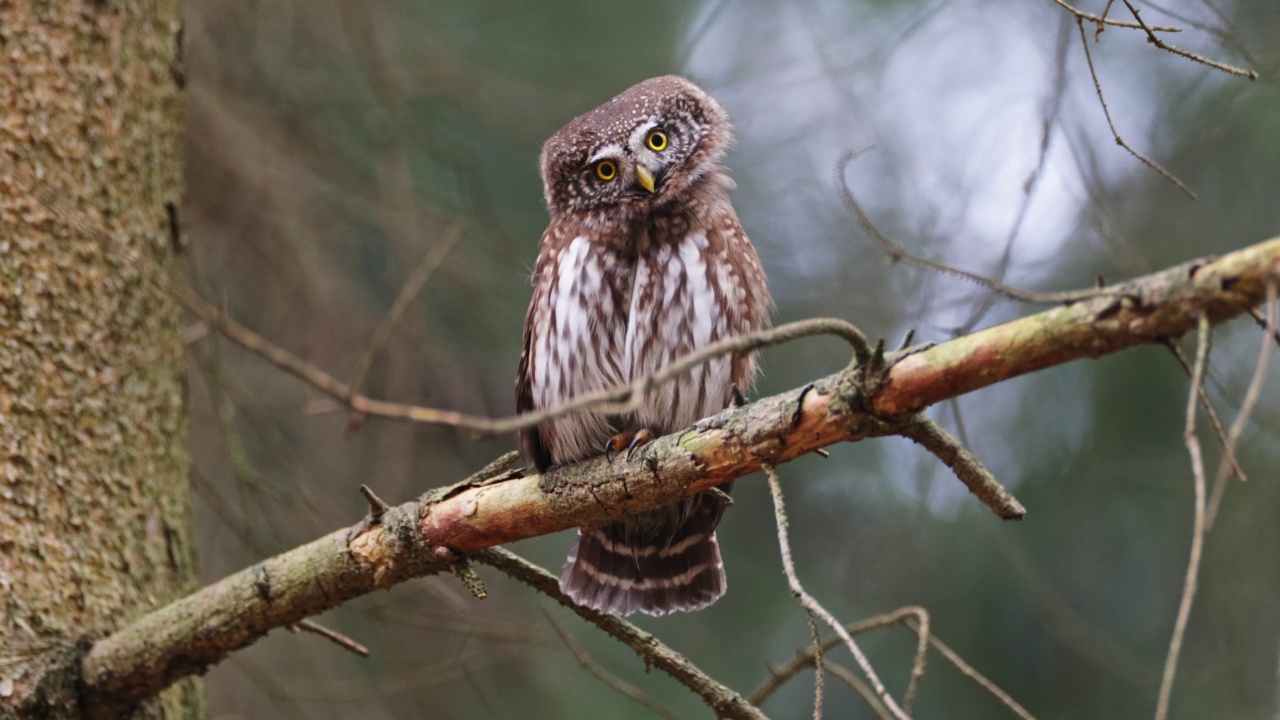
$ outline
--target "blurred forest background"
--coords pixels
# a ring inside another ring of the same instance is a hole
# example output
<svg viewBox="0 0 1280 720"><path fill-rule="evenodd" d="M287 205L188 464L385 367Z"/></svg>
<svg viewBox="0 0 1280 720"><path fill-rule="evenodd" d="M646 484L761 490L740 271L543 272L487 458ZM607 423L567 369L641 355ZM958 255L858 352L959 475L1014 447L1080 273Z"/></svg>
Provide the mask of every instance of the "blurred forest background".
<svg viewBox="0 0 1280 720"><path fill-rule="evenodd" d="M1033 290L1069 289L1123 278L1259 241L1280 231L1280 16L1274 0L1138 1L1146 21L1184 27L1170 42L1260 72L1253 83L1154 49L1140 31L1085 26L1110 110L1125 141L1170 169L1199 194L1194 201L1115 145L1102 112L1073 18L1051 0L936 0L593 3L207 0L187 3L188 133L186 226L199 289L257 331L341 377L350 377L404 283L428 255L437 265L371 365L362 389L376 397L497 416L509 414L530 272L546 217L536 165L541 142L568 120L648 76L678 72L698 82L728 109L740 138L729 158L736 208L761 255L779 303L775 321L837 315L895 343L909 328L934 341L1033 312L968 283L886 260L843 210L832 177L841 150L873 141L877 147L849 169L849 184L885 231L914 251ZM1150 716L1185 574L1192 523L1192 476L1182 437L1187 378L1165 348L1149 347L1012 380L933 410L1030 509L1023 523L1001 523L930 456L903 440L870 441L782 467L800 578L845 622L915 603L932 613L933 631L1041 719ZM654 717L582 670L541 613L546 599L482 567L491 597L477 602L450 576L417 581L356 601L318 619L370 646L366 661L314 636L277 632L208 672L214 718ZM509 437L481 442L453 430L374 421L344 438L345 414L307 414L315 394L259 359L212 336L189 347L198 555L206 583L362 517L361 482L395 503L461 478L515 445ZM1277 718L1280 689L1280 375L1279 362L1239 449L1250 483L1232 482L1210 536L1173 700L1173 718ZM720 533L731 589L722 602L698 614L636 620L720 680L747 694L809 639L805 619L782 578L767 486L757 478L741 481ZM649 691L681 717L710 717L694 695L559 607L550 610L602 667ZM1233 417L1255 366L1261 333L1239 319L1217 333L1208 388L1227 420ZM933 654L915 707L918 718L1005 717L1009 711ZM763 396L842 368L848 351L838 340L813 339L764 352ZM861 639L894 694L906 685L915 636L896 626ZM805 672L763 706L773 718L810 717L813 685ZM572 535L520 542L514 549L558 573ZM832 680L825 693L829 717L873 717L854 692ZM1218 449L1204 434L1212 470Z"/></svg>

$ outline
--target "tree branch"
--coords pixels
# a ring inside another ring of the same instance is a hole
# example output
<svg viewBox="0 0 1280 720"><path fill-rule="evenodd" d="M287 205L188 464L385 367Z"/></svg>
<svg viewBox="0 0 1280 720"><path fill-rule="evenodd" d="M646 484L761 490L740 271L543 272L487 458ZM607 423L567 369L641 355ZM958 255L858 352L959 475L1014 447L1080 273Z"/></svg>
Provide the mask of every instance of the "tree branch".
<svg viewBox="0 0 1280 720"><path fill-rule="evenodd" d="M920 351L891 356L882 370L873 363L854 366L807 385L721 414L646 445L633 461L608 463L602 458L506 481L503 469L387 509L380 522L365 521L274 557L143 616L93 645L83 659L84 699L104 717L154 693L183 676L199 672L275 628L291 625L361 595L415 577L460 567L464 553L576 526L601 524L656 507L834 443L899 433L923 408L1006 379L1083 357L1095 357L1188 332L1202 315L1215 324L1263 303L1266 285L1280 276L1280 237L1213 259L1197 260L1111 288L1099 296L988 329Z"/></svg>
<svg viewBox="0 0 1280 720"><path fill-rule="evenodd" d="M500 570L513 578L525 583L567 607L637 653L649 664L660 669L699 695L707 705L713 709L719 718L736 718L746 720L766 720L766 715L739 694L704 673L686 658L663 643L659 639L616 615L603 613L577 605L566 595L560 591L558 579L540 567L502 548L492 548L476 554L476 560Z"/></svg>

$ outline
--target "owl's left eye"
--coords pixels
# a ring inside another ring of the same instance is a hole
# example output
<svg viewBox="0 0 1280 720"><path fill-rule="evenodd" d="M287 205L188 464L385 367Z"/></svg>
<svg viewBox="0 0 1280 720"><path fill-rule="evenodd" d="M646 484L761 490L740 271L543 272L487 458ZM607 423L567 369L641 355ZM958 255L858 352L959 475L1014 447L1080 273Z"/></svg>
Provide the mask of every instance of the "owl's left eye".
<svg viewBox="0 0 1280 720"><path fill-rule="evenodd" d="M601 160L595 166L595 171L598 178L604 181L612 181L617 175L617 166L612 160Z"/></svg>
<svg viewBox="0 0 1280 720"><path fill-rule="evenodd" d="M661 130L656 129L647 134L646 141L648 148L654 151L661 151L667 148L669 143L667 134Z"/></svg>

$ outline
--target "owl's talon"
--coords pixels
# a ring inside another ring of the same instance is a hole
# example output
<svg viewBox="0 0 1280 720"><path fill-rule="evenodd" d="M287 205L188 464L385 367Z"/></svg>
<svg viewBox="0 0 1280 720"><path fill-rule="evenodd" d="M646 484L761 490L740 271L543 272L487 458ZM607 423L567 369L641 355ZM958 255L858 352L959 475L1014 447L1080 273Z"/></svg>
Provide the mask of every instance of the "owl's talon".
<svg viewBox="0 0 1280 720"><path fill-rule="evenodd" d="M635 450L651 441L654 437L652 432L646 428L635 431L625 431L614 435L605 442L604 454L608 463L612 464L613 457L625 450L628 462L633 457Z"/></svg>
<svg viewBox="0 0 1280 720"><path fill-rule="evenodd" d="M631 460L634 453L637 448L650 442L653 438L652 432L646 428L635 432L628 447L627 456L628 461Z"/></svg>

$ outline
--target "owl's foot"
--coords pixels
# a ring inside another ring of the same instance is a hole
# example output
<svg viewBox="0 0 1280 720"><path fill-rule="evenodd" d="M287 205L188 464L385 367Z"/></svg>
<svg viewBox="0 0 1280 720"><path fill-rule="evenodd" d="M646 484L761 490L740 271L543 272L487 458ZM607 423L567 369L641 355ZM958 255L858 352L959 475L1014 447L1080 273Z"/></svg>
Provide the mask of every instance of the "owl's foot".
<svg viewBox="0 0 1280 720"><path fill-rule="evenodd" d="M654 439L653 433L646 428L633 431L624 431L613 436L606 441L604 452L607 461L611 463L614 455L625 449L627 461L631 459L636 449Z"/></svg>

